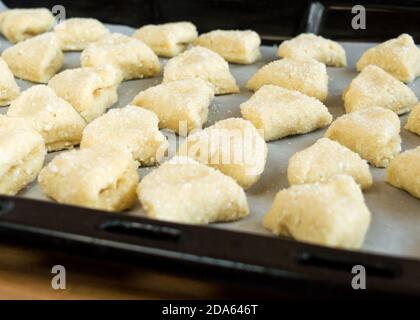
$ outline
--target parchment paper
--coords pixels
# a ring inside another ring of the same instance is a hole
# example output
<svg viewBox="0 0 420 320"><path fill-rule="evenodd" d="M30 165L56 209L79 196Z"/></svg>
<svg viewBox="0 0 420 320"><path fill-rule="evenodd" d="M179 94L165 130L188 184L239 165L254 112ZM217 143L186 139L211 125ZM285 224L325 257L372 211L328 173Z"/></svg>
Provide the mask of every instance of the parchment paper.
<svg viewBox="0 0 420 320"><path fill-rule="evenodd" d="M384 181L385 169L370 168L374 178L374 185L364 192L366 202L372 213L372 222L362 250L379 253L416 258L420 259L420 201L401 190L392 187ZM247 195L251 213L249 217L238 222L218 224L214 224L208 227L222 228L242 232L248 232L273 236L261 226L261 220L271 205L275 195L280 189L288 187L287 176L287 170L288 160L294 153L312 145L317 139L323 136L325 129L306 134L294 136L268 143L269 150L266 168L259 182L247 191ZM241 93L216 97L210 107L208 126L219 120L231 117L241 117L239 105L250 97L251 93L244 88L246 81L263 65L276 59L276 47L262 47L262 59L253 65L245 66L231 64L230 67L241 88ZM342 43L347 53L348 63L348 68L328 68L329 80L329 96L326 104L335 119L344 113L344 109L341 94L343 90L356 75L355 66L356 61L366 49L375 44L369 43ZM162 78L160 75L149 79L126 81L119 87L119 100L114 107L123 107L130 103L135 95L140 91L160 83ZM402 128L403 150L414 148L420 144L420 137ZM40 191L35 182L19 194L23 197L49 201ZM79 53L65 53L65 69L80 67ZM112 31L130 35L134 32L133 28L123 26L107 25ZM170 150L173 155L177 143L175 135L165 132L171 144ZM126 214L132 215L144 215L139 203L135 208ZM420 98L420 78L410 85ZM27 81L17 80L22 90L32 85ZM11 45L1 36L0 43L2 50ZM142 178L154 168L139 169ZM407 120L407 114L400 117L403 128ZM47 163L58 153L47 155ZM0 108L0 113L6 113L8 108ZM166 64L167 59L161 59L162 64Z"/></svg>

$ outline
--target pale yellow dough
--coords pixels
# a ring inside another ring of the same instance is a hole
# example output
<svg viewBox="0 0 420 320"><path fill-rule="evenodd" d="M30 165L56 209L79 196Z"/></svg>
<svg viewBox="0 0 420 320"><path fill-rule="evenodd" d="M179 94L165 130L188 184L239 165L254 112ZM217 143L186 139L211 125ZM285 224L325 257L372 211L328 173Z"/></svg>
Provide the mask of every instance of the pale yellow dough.
<svg viewBox="0 0 420 320"><path fill-rule="evenodd" d="M163 79L163 83L179 80L195 78L200 78L209 82L215 87L215 92L217 95L224 94L235 93L239 92L239 88L236 83L236 80L230 72L228 63L217 53L203 47L198 46L192 48L169 60L164 69Z"/></svg>
<svg viewBox="0 0 420 320"><path fill-rule="evenodd" d="M45 146L43 139L25 120L16 118L10 118L0 114L0 194L15 195L27 185L35 180L43 165L46 153Z"/></svg>
<svg viewBox="0 0 420 320"><path fill-rule="evenodd" d="M94 68L79 68L66 70L56 75L50 80L48 85L54 90L57 95L70 103L80 114L87 122L90 122L102 114L117 101L118 97L117 89L122 80L121 73L111 65L103 65L105 66Z"/></svg>
<svg viewBox="0 0 420 320"><path fill-rule="evenodd" d="M137 189L138 196L148 217L163 220L181 223L204 225L214 222L223 222L236 220L246 217L249 213L245 192L233 179L210 167L198 163L193 160L183 157L179 157L167 162L143 178Z"/></svg>
<svg viewBox="0 0 420 320"><path fill-rule="evenodd" d="M389 109L398 114L402 114L408 112L417 102L417 98L413 91L402 82L375 65L369 65L361 71L357 77L353 79L349 86L344 90L343 95L344 105L347 113L364 108L377 107L381 107Z"/></svg>
<svg viewBox="0 0 420 320"><path fill-rule="evenodd" d="M4 50L1 57L5 60L13 74L18 78L37 83L47 83L62 67L64 63L64 57L59 40L54 33L50 32L37 36L33 37L18 43Z"/></svg>
<svg viewBox="0 0 420 320"><path fill-rule="evenodd" d="M387 167L392 159L401 151L400 122L398 116L391 110L379 107L372 107L358 110L354 112L344 115L336 119L327 130L325 137L329 138L336 141L357 153L371 164L377 167Z"/></svg>
<svg viewBox="0 0 420 320"><path fill-rule="evenodd" d="M195 26L189 22L171 22L173 23L168 23L156 25L146 25L138 29L133 35L133 37L143 41L145 43L159 56L166 57L173 57L185 50L189 43L193 42L197 38L198 34Z"/></svg>
<svg viewBox="0 0 420 320"><path fill-rule="evenodd" d="M205 47L216 52L229 62L241 64L251 64L261 57L260 48L261 40L259 36L255 31L249 30L215 30L210 32L200 35L194 44L200 46Z"/></svg>
<svg viewBox="0 0 420 320"><path fill-rule="evenodd" d="M420 199L420 147L406 151L397 156L391 163L387 171L387 181L392 185L398 188L405 190L415 197Z"/></svg>
<svg viewBox="0 0 420 320"><path fill-rule="evenodd" d="M100 40L104 37L110 34L110 32L101 22L96 19L90 18L72 18L64 20L54 28L55 35L60 39L63 51L80 51L85 49L89 44Z"/></svg>
<svg viewBox="0 0 420 320"><path fill-rule="evenodd" d="M15 99L20 93L20 89L16 82L13 74L10 70L6 62L0 57L0 107L9 105L11 101Z"/></svg>
<svg viewBox="0 0 420 320"><path fill-rule="evenodd" d="M268 149L264 140L251 122L238 118L230 118L217 122L212 126L188 136L183 145L180 146L178 153L181 156L186 156L217 169L236 180L239 185L246 189L250 187L258 181L265 168L267 153Z"/></svg>
<svg viewBox="0 0 420 320"><path fill-rule="evenodd" d="M407 83L412 81L420 75L420 49L416 47L413 38L407 34L401 34L399 37L386 41L366 51L359 60L356 65L358 71L362 70L367 66L372 64L376 65L400 80Z"/></svg>
<svg viewBox="0 0 420 320"><path fill-rule="evenodd" d="M286 41L282 42L278 49L278 55L283 58L295 58L299 59L312 58L329 66L338 67L344 67L347 65L345 49L340 44L336 42L311 33L303 33L296 37Z"/></svg>
<svg viewBox="0 0 420 320"><path fill-rule="evenodd" d="M295 90L307 95L318 99L321 101L325 101L328 95L328 77L325 65L313 59L307 59L303 60L287 58L282 58L284 59L274 61L264 66L255 73L248 82L246 86L249 90L255 91L264 85L271 84L291 90Z"/></svg>
<svg viewBox="0 0 420 320"><path fill-rule="evenodd" d="M160 65L159 60L155 53L144 43L140 40L121 34L113 33L94 43L88 45L81 55L81 63L82 67L98 67L106 64L110 64L117 68L121 71L124 80L128 80L154 76L160 72Z"/></svg>
<svg viewBox="0 0 420 320"><path fill-rule="evenodd" d="M44 8L37 8L35 9L11 9L0 13L0 31L10 42L14 43L19 42L48 31L51 29L54 23L54 17L48 9Z"/></svg>
<svg viewBox="0 0 420 320"><path fill-rule="evenodd" d="M159 127L172 130L181 135L187 135L191 130L200 129L207 120L209 106L214 96L214 87L206 81L199 78L191 79L181 80L165 83L152 87L140 92L134 99L132 104L145 108L155 113L159 118Z"/></svg>
<svg viewBox="0 0 420 320"><path fill-rule="evenodd" d="M405 129L406 129L420 136L420 103L414 107L409 115L407 123L405 127Z"/></svg>
<svg viewBox="0 0 420 320"><path fill-rule="evenodd" d="M42 169L38 179L39 185L44 194L58 202L61 203L111 211L120 211L131 208L136 200L136 189L139 179L137 171L137 164L132 158L130 153L124 148L113 146L100 146L100 147L78 150L74 150L59 154L48 165Z"/></svg>
<svg viewBox="0 0 420 320"><path fill-rule="evenodd" d="M360 188L350 176L344 175L337 175L325 182L300 185L295 185L278 193L271 208L265 217L263 223L264 227L277 235L290 236L297 240L321 245L351 249L360 248L370 225L371 213L366 205Z"/></svg>
<svg viewBox="0 0 420 320"><path fill-rule="evenodd" d="M321 138L313 145L295 154L289 159L288 168L288 180L291 185L298 184L303 184L319 182L323 182L338 174L346 174L350 176L364 189L372 186L372 177L367 162L356 153L336 142L327 138Z"/></svg>
<svg viewBox="0 0 420 320"><path fill-rule="evenodd" d="M165 137L158 129L158 117L152 112L145 109L133 106L128 106L123 108L113 109L90 123L84 130L80 148L91 148L100 145L117 145L126 147L130 152L135 160L142 165L153 165L164 157L168 147L168 143Z"/></svg>
<svg viewBox="0 0 420 320"><path fill-rule="evenodd" d="M7 115L11 117L17 117L22 118L32 125L35 130L41 134L45 141L46 145L48 151L55 151L72 148L74 146L79 144L81 139L83 130L86 125L85 121L72 106L71 104L57 96L53 90L47 86L43 85L37 85L31 87L22 93L17 99L13 101L8 110Z"/></svg>
<svg viewBox="0 0 420 320"><path fill-rule="evenodd" d="M324 104L316 99L305 95L299 92L286 89L273 85L264 85L247 101L240 105L242 116L253 123L256 128L263 130L265 140L268 141L279 139L291 135L307 133L330 124L332 120L332 116Z"/></svg>

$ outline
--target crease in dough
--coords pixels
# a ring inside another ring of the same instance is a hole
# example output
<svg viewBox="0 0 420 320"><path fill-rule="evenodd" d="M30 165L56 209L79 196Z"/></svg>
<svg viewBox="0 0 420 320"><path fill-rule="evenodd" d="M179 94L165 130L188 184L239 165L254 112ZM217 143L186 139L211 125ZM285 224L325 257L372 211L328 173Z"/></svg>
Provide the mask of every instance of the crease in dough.
<svg viewBox="0 0 420 320"><path fill-rule="evenodd" d="M202 34L195 40L194 44L200 46L205 47L219 54L228 62L242 64L252 64L261 57L260 48L261 40L259 36L255 31L249 30L214 30L210 32Z"/></svg>
<svg viewBox="0 0 420 320"><path fill-rule="evenodd" d="M132 158L127 149L117 146L97 146L99 147L79 150L73 150L59 154L45 167L41 171L38 180L42 192L49 197L60 203L85 207L110 211L120 211L131 208L134 204L136 200L136 189L139 179L137 171L137 164Z"/></svg>
<svg viewBox="0 0 420 320"><path fill-rule="evenodd" d="M160 72L160 65L159 60L155 53L144 43L141 40L117 33L113 33L102 38L97 42L89 44L83 51L80 58L82 67L97 67L110 64L121 71L124 80L139 79L156 75Z"/></svg>
<svg viewBox="0 0 420 320"><path fill-rule="evenodd" d="M342 116L336 119L327 130L325 137L338 142L348 148L357 153L371 164L377 167L387 167L392 159L401 151L400 121L397 115L389 109L378 107L364 108Z"/></svg>
<svg viewBox="0 0 420 320"><path fill-rule="evenodd" d="M389 183L395 187L402 189L408 192L413 196L420 199L420 147L416 147L418 148L411 149L404 152L399 155L392 160L387 170L387 174L386 178L388 183Z"/></svg>
<svg viewBox="0 0 420 320"><path fill-rule="evenodd" d="M338 67L347 67L346 54L344 48L339 43L311 33L303 33L295 37L281 43L278 49L278 56L284 58L292 58L299 59L312 58L329 66Z"/></svg>
<svg viewBox="0 0 420 320"><path fill-rule="evenodd" d="M12 43L16 43L48 31L53 27L54 21L54 17L50 11L46 8L37 8L33 9L10 9L0 13L0 32Z"/></svg>
<svg viewBox="0 0 420 320"><path fill-rule="evenodd" d="M28 39L18 43L13 46L6 49L2 52L2 57L6 62L12 72L16 77L36 83L47 83L62 67L64 63L64 56L62 51L60 42L53 32L49 32Z"/></svg>
<svg viewBox="0 0 420 320"><path fill-rule="evenodd" d="M104 37L110 34L110 32L99 20L91 18L69 18L56 25L54 29L54 32L61 42L62 50L65 51L80 51L85 49L89 44L100 40Z"/></svg>
<svg viewBox="0 0 420 320"><path fill-rule="evenodd" d="M359 155L342 145L334 141L327 138L321 138L311 146L294 154L289 160L287 173L290 185L299 184L303 184L319 182L324 182L338 174L346 174L352 177L360 185L362 189L366 189L372 185L372 178L367 161L362 159Z"/></svg>
<svg viewBox="0 0 420 320"><path fill-rule="evenodd" d="M396 78L406 83L412 82L416 77L420 76L420 50L416 45L412 37L407 34L401 34L399 37L386 41L365 51L359 60L356 65L357 70L360 71L370 64L376 65L395 77Z"/></svg>
<svg viewBox="0 0 420 320"><path fill-rule="evenodd" d="M389 109L400 115L410 111L413 106L417 103L417 98L413 91L402 82L375 65L369 65L363 69L357 77L353 79L348 87L344 90L343 95L344 105L347 113L364 108L375 107L381 107Z"/></svg>
<svg viewBox="0 0 420 320"><path fill-rule="evenodd" d="M73 107L70 103L59 97L55 93L50 87L43 85L37 85L31 87L23 92L18 98L13 101L8 110L7 115L11 117L16 117L25 119L42 136L45 141L46 147L49 152L72 148L80 143L83 130L86 125L85 121Z"/></svg>
<svg viewBox="0 0 420 320"><path fill-rule="evenodd" d="M10 70L7 64L4 59L0 58L0 107L6 106L10 104L20 93L20 89L16 82L13 74Z"/></svg>
<svg viewBox="0 0 420 320"><path fill-rule="evenodd" d="M132 102L132 104L149 110L155 113L159 119L159 127L172 130L179 134L184 136L193 130L202 128L203 124L207 121L209 105L214 97L214 87L205 80L198 78L192 79L178 80L151 87L138 93Z"/></svg>
<svg viewBox="0 0 420 320"><path fill-rule="evenodd" d="M325 65L313 59L308 58L303 60L299 59L284 58L266 64L255 73L246 84L246 88L253 91L256 91L264 85L271 84L291 90L295 90L312 97L316 98L321 101L325 101L328 95L328 77Z"/></svg>
<svg viewBox="0 0 420 320"><path fill-rule="evenodd" d="M133 156L134 160L138 161L140 165L149 166L155 164L163 159L168 148L168 142L165 137L158 129L158 118L153 112L139 107L129 105L123 108L113 109L88 124L83 133L81 144L82 149L94 147L100 145L118 145L127 148Z"/></svg>
<svg viewBox="0 0 420 320"><path fill-rule="evenodd" d="M26 186L35 180L43 165L46 153L45 145L43 139L24 119L12 118L0 114L0 194L15 195Z"/></svg>
<svg viewBox="0 0 420 320"><path fill-rule="evenodd" d="M70 103L80 114L87 122L90 122L102 114L118 100L118 94L117 90L122 80L122 76L119 70L110 65L104 65L104 66L92 68L84 68L68 69L56 75L49 81L48 86L52 88L58 96Z"/></svg>
<svg viewBox="0 0 420 320"><path fill-rule="evenodd" d="M277 235L288 236L300 241L321 245L351 249L361 248L370 224L371 214L365 203L362 192L358 184L349 175L335 175L329 181L310 184L295 185L280 191L276 196L272 206L264 218L263 223L264 227Z"/></svg>
<svg viewBox="0 0 420 320"><path fill-rule="evenodd" d="M236 80L230 72L228 63L217 53L206 48L197 46L188 50L169 60L164 68L163 79L163 83L179 80L195 78L200 78L209 82L214 86L216 95L235 93L239 93L239 88L236 83Z"/></svg>
<svg viewBox="0 0 420 320"><path fill-rule="evenodd" d="M211 126L201 131L190 134L179 148L178 153L181 156L187 156L199 162L210 166L235 179L237 183L245 189L249 188L257 182L264 170L268 151L267 145L257 129L253 126L251 122L240 118L230 118L216 122L213 126Z"/></svg>
<svg viewBox="0 0 420 320"><path fill-rule="evenodd" d="M420 103L413 107L413 108L410 114L409 115L408 120L406 124L405 129L406 129L420 136Z"/></svg>
<svg viewBox="0 0 420 320"><path fill-rule="evenodd" d="M212 168L185 157L175 157L154 170L142 179L136 190L141 203L148 217L156 219L174 222L200 225L204 225L215 222L224 222L238 220L248 216L249 210L245 193L241 187L230 177Z"/></svg>
<svg viewBox="0 0 420 320"><path fill-rule="evenodd" d="M198 35L195 25L190 22L181 21L155 25L152 24L143 26L134 32L133 37L142 41L146 44L159 56L170 58L176 56L186 49L188 45L196 39Z"/></svg>
<svg viewBox="0 0 420 320"><path fill-rule="evenodd" d="M273 85L264 85L254 93L252 97L240 105L241 113L244 118L251 121L257 129L263 130L265 140L270 141L282 138L290 135L303 134L326 126L330 124L332 120L332 116L325 105L317 99L305 95L297 91L287 89Z"/></svg>

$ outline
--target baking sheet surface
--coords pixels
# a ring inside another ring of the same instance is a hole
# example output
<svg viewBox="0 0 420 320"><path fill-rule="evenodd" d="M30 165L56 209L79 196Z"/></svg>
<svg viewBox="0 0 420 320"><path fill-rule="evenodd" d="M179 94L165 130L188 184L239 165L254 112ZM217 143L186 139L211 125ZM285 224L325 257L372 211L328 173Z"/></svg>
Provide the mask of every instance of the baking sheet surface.
<svg viewBox="0 0 420 320"><path fill-rule="evenodd" d="M406 193L387 184L384 180L386 170L371 167L375 185L364 192L366 202L372 213L372 222L362 250L408 257L420 258L420 201ZM269 150L266 168L261 178L247 193L251 215L245 219L236 222L210 225L212 227L273 236L261 226L262 218L270 207L275 195L280 189L288 187L287 176L287 170L288 160L294 153L312 145L317 139L323 136L325 128L308 134L290 137L268 143ZM247 80L263 65L276 59L276 48L262 46L262 59L250 66L230 65L231 70L241 88L240 94L217 96L213 101L210 107L208 126L219 120L231 117L241 117L239 105L250 97L251 93L244 88ZM326 105L335 118L343 114L344 110L341 94L343 90L357 74L355 70L355 64L357 60L366 49L375 44L369 43L342 43L347 53L348 63L348 68L328 68L329 80L329 95ZM119 100L113 108L123 107L130 103L135 95L140 91L160 83L162 79L160 75L153 78L123 82L119 89ZM402 128L403 150L414 148L420 144L420 137ZM50 201L39 191L38 184L34 183L19 194L23 197ZM80 67L79 59L80 53L72 52L65 52L65 69ZM177 145L182 142L174 134L164 131L170 142L170 154L174 155ZM123 26L107 25L112 31L130 35L134 32L133 28ZM415 91L416 95L420 98L420 77L409 86ZM144 215L139 203L127 214L134 215ZM22 90L34 84L18 79L18 83ZM1 51L10 46L8 42L0 36ZM143 177L154 168L141 168L139 174ZM400 117L403 128L407 120L407 115ZM47 163L58 153L47 155ZM8 108L0 108L0 113L6 113ZM167 59L161 59L162 65L166 63Z"/></svg>

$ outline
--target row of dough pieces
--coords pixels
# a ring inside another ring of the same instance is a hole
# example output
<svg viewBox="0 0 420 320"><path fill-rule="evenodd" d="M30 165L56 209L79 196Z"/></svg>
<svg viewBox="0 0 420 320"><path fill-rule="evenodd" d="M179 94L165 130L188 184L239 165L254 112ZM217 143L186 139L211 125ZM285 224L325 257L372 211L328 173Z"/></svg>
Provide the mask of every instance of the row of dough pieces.
<svg viewBox="0 0 420 320"><path fill-rule="evenodd" d="M345 246L346 244L339 244L339 243L335 245L344 245ZM206 222L215 221L211 219L209 221ZM267 218L266 221L269 221L270 219ZM297 235L294 235L296 237L298 238L298 236ZM231 204L228 206L231 207ZM284 230L282 231L284 233L285 231ZM225 220L229 220L229 219L225 219ZM269 91L272 91L272 90L269 90ZM281 233L280 231L277 231ZM297 93L295 92L296 95ZM223 220L223 218L221 220ZM309 239L308 241L310 241ZM334 245L333 243L332 245ZM413 162L416 163L416 162ZM283 59L284 60L284 59ZM274 89L274 88L273 89ZM418 161L417 161L418 162ZM106 194L106 193L105 193ZM146 207L146 206L145 206ZM273 206L274 207L274 206ZM216 220L217 220L217 219ZM200 223L200 222L199 223ZM272 228L273 229L273 228ZM274 231L274 230L273 231ZM292 235L293 235L293 234ZM360 242L360 241L359 241Z"/></svg>

